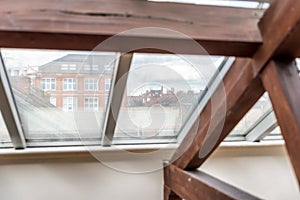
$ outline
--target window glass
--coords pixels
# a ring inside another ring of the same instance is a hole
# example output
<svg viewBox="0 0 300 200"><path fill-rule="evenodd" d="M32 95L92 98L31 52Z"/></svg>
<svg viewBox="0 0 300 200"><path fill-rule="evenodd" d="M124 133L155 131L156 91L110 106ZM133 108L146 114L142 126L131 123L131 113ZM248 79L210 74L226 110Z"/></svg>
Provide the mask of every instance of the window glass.
<svg viewBox="0 0 300 200"><path fill-rule="evenodd" d="M98 98L96 97L85 97L84 100L84 110L87 111L98 111Z"/></svg>
<svg viewBox="0 0 300 200"><path fill-rule="evenodd" d="M111 83L111 79L110 78L106 78L108 79L105 79L105 91L109 91Z"/></svg>
<svg viewBox="0 0 300 200"><path fill-rule="evenodd" d="M118 58L116 53L102 52L69 51L47 50L12 49L1 49L4 61L5 67L9 75L9 79L16 102L17 108L19 112L26 139L31 142L39 141L45 141L82 140L92 138L100 138L102 133L103 126L106 110L106 103L103 101L109 96L110 84L104 83L107 79L111 80ZM14 73L17 69L19 73Z"/></svg>
<svg viewBox="0 0 300 200"><path fill-rule="evenodd" d="M194 4L205 5L224 6L233 7L252 8L261 8L265 9L268 8L269 4L269 0L151 0L149 1L160 2L172 2L181 3Z"/></svg>
<svg viewBox="0 0 300 200"><path fill-rule="evenodd" d="M41 78L41 89L44 91L55 91L56 89L56 79L54 78Z"/></svg>
<svg viewBox="0 0 300 200"><path fill-rule="evenodd" d="M269 97L267 93L265 93L256 103L241 120L233 130L230 134L231 135L245 135L249 129L250 128L267 112L271 109L272 109L272 106Z"/></svg>
<svg viewBox="0 0 300 200"><path fill-rule="evenodd" d="M265 138L263 138L264 141L271 140L283 140L282 133L281 135L281 130L279 126L278 126L272 130Z"/></svg>
<svg viewBox="0 0 300 200"><path fill-rule="evenodd" d="M152 54L134 54L120 111L117 123L114 142L130 140L138 140L165 139L176 138L180 130L199 101L199 99L223 58L221 57L195 56L168 55ZM119 87L117 82L116 87Z"/></svg>
<svg viewBox="0 0 300 200"><path fill-rule="evenodd" d="M0 110L0 146L2 146L4 144L9 143L11 142L10 137L8 133L8 131L1 112Z"/></svg>
<svg viewBox="0 0 300 200"><path fill-rule="evenodd" d="M63 90L66 91L76 91L77 89L77 79L75 78L64 78L63 81Z"/></svg>
<svg viewBox="0 0 300 200"><path fill-rule="evenodd" d="M96 78L85 78L84 81L84 90L87 91L97 91L98 89L98 79ZM108 91L110 87L109 85L108 89Z"/></svg>
<svg viewBox="0 0 300 200"><path fill-rule="evenodd" d="M77 109L77 97L63 97L63 111L68 112L76 111Z"/></svg>

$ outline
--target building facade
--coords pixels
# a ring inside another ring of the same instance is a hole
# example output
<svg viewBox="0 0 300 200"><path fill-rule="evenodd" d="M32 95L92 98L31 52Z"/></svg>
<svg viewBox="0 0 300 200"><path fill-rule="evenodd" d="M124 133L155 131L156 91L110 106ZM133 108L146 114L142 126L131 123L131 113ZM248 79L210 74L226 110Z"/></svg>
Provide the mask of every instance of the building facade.
<svg viewBox="0 0 300 200"><path fill-rule="evenodd" d="M70 54L39 67L39 69L33 82L35 88L39 88L45 92L46 96L49 96L49 100L51 104L67 112L78 111L104 111L108 99L113 71L116 61L116 57L112 55L92 55Z"/></svg>

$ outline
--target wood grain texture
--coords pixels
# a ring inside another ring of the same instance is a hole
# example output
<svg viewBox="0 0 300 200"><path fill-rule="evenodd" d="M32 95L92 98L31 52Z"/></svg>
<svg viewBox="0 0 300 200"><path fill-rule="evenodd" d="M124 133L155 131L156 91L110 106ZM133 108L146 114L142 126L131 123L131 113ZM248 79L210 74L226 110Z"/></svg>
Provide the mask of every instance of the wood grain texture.
<svg viewBox="0 0 300 200"><path fill-rule="evenodd" d="M300 20L300 13L294 10L300 10L300 2L293 0L284 1L274 0L270 7L265 13L259 24L263 35L264 41L263 45L258 49L253 58L253 64L249 63L247 67L240 66L236 67L236 63L232 68L238 68L241 72L232 73L237 69L231 69L225 77L224 84L225 86L227 102L234 105L227 105L227 113L232 114L234 110L236 119L232 120L227 115L223 130L216 145L226 136L238 119L244 116L239 113L246 114L239 111L246 111L250 108L248 106L253 105L258 98L265 89L262 89L258 75L261 72L272 57L278 56L276 53L285 48L286 41L294 35L294 30L297 30ZM205 139L209 125L209 123L214 115L210 113L211 102L208 103L200 115L198 126L194 125L190 132L184 140L175 154L172 160L177 167L188 169L192 169L200 166L205 161L206 157L199 159L199 151L203 148ZM248 95L249 100L244 100L249 103L240 104L241 108L231 106L237 105L239 99ZM292 55L281 52L283 57L292 56ZM231 90L226 89L226 84L232 86ZM200 129L196 131L196 135L194 129L198 127ZM276 29L269 27L277 27ZM214 146L212 150L216 149ZM221 117L217 115L216 117Z"/></svg>
<svg viewBox="0 0 300 200"><path fill-rule="evenodd" d="M286 145L290 158L300 186L300 158L299 154L300 150L300 114L299 110L300 106L300 80L295 63L295 62L288 59L284 60L275 60L270 62L267 67L262 74L262 78L264 86L269 93L270 98L277 118L278 123L282 131L282 134L286 142Z"/></svg>
<svg viewBox="0 0 300 200"><path fill-rule="evenodd" d="M203 199L208 200L225 199L223 200L236 199L244 199L242 200L260 199L247 193L232 186L209 175L203 172L197 170L188 172L181 169L173 165L171 165L167 167L166 166L165 171L168 171L169 177L165 180L165 184L170 185L174 192L179 195L182 199L193 200Z"/></svg>
<svg viewBox="0 0 300 200"><path fill-rule="evenodd" d="M182 200L182 198L181 198L176 194L166 185L164 185L164 200Z"/></svg>
<svg viewBox="0 0 300 200"><path fill-rule="evenodd" d="M260 30L263 37L263 44L257 51L253 56L254 64L257 72L261 71L273 57L296 57L300 56L300 11L300 1L296 0L273 0L270 6L264 14L262 18L259 23Z"/></svg>
<svg viewBox="0 0 300 200"><path fill-rule="evenodd" d="M209 54L240 56L252 56L262 42L259 30L257 24L264 11L255 9L251 9L205 6L181 4L175 3L165 3L151 2L136 0L114 0L110 1L102 0L67 0L63 1L59 0L33 0L29 1L9 0L3 0L1 3L0 14L1 18L0 23L0 47L62 49L85 50L89 50L93 49L100 43L107 38L116 34L133 28L148 27L159 27L181 32L189 37L194 39L206 49ZM156 44L171 44L179 53L204 54L198 50L191 49L190 45L186 45L186 40L166 33L146 33L148 32L122 36L117 44L105 46L98 50L121 51L126 52L126 47L121 43L130 44L138 44L142 43L144 46ZM161 52L160 50L144 48L141 52Z"/></svg>
<svg viewBox="0 0 300 200"><path fill-rule="evenodd" d="M284 134L290 136L285 136L291 159L299 181L300 167L300 163L296 156L300 149L296 147L300 144L299 138L299 125L300 117L296 113L299 107L299 92L299 76L294 71L294 75L290 75L291 71L287 70L280 75L278 69L271 71L270 67L266 70L264 70L270 60L274 58L292 58L299 56L300 13L300 1L294 0L281 1L279 0L273 0L269 9L265 13L259 24L260 29L263 36L263 43L254 55L251 63L249 62L246 68L240 67L240 74L235 72L235 64L225 77L224 82L226 93L227 103L227 114L223 128L219 139L215 145L211 149L206 157L200 158L199 154L205 145L209 124L216 114L210 112L211 102L208 103L200 115L198 126L194 125L175 154L172 161L178 168L192 170L199 167L215 149L218 145L238 122L252 105L255 103L264 91L259 75L263 72L264 84L267 90L273 92L274 105L277 104L277 115L281 117L282 124L287 127ZM212 131L211 135L213 136L219 133ZM274 88L280 87L278 93ZM288 62L281 65L288 66ZM288 127L289 122L294 124ZM289 76L293 80L287 80ZM221 123L222 118L218 116L220 121ZM277 72L277 77L273 77ZM215 126L217 130L218 124ZM280 109L280 106L285 108ZM286 101L282 103L279 101Z"/></svg>
<svg viewBox="0 0 300 200"><path fill-rule="evenodd" d="M211 110L211 101L209 101L200 114L199 119L183 140L173 157L171 162L178 167L184 169L192 170L199 167L217 147L236 125L261 96L264 91L264 89L258 76L254 72L251 61L248 59L237 59L224 78L223 82L213 94L211 99L218 98L218 104L212 106L216 106L216 112L212 113ZM225 105L226 107L226 112L224 115L217 111ZM220 90L223 86L224 83L225 95L227 96L220 96ZM199 156L202 152L206 152L206 154ZM214 124L210 124L213 120ZM213 127L209 130L209 126Z"/></svg>

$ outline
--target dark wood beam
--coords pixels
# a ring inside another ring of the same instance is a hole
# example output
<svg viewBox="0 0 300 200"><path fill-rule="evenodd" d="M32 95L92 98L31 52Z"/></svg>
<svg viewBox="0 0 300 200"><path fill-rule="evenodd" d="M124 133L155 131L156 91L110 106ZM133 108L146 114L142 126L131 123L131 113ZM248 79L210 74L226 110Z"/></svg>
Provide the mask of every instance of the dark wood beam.
<svg viewBox="0 0 300 200"><path fill-rule="evenodd" d="M253 57L254 63L257 73L261 71L273 57L295 57L300 56L300 11L300 1L296 0L273 0L268 10L264 14L262 18L259 23L259 25L263 38L264 43L258 50Z"/></svg>
<svg viewBox="0 0 300 200"><path fill-rule="evenodd" d="M257 24L264 11L256 9L233 8L225 7L204 6L172 3L152 2L136 0L115 0L111 1L103 0L76 0L68 1L54 0L50 1L46 0L2 0L0 11L0 47L26 48L66 49L77 50L91 50L106 39L119 33L130 29L144 27L156 27L174 30L182 33L193 39L204 47L209 54L251 57L262 42L260 33ZM176 53L205 54L205 52L191 47L187 39L172 35L168 32L156 32L133 33L120 36L115 44L102 45L98 50L127 52L129 48L138 48L137 52L164 52L159 47L171 46ZM156 48L139 49L142 47L155 46Z"/></svg>
<svg viewBox="0 0 300 200"><path fill-rule="evenodd" d="M259 74L270 60L274 57L278 56L277 51L282 53L281 49L284 49L286 44L300 25L300 11L300 1L290 0L284 1L274 0L269 8L265 13L259 24L264 40L264 44L258 49L253 58L253 63L249 62L247 67L239 66L244 64L237 64L240 62L236 62L233 67L240 69L240 75L232 72L238 69L231 69L226 76L224 82L226 90L226 83L232 86L236 85L236 87L231 88L233 96L230 96L229 90L226 91L227 102L235 104L241 101L235 98L250 98L247 104L244 105L240 104L242 108L227 106L227 114L224 127L221 134L220 139L216 144L210 147L212 152L222 140L222 139L226 137L233 125L234 125L242 118L245 113L240 111L247 111L249 108L248 106L253 105L263 91L259 80ZM204 162L207 157L199 158L199 153L205 144L207 131L209 126L209 123L214 116L210 113L211 105L209 101L205 108L202 112L199 119L199 124L194 126L200 129L196 131L191 129L190 133L186 137L173 157L172 161L175 161L175 165L181 168L190 169L197 168ZM231 120L229 116L235 110L239 111L235 116L235 120ZM289 57L293 56L287 53L281 55L285 57ZM219 134L214 132L211 137L217 137L213 134ZM231 124L227 125L228 122L235 122ZM218 120L222 123L222 117ZM245 79L236 78L241 76ZM244 80L242 85L239 81ZM269 28L271 27L278 27L275 29ZM257 92L256 89L257 85L259 85ZM207 153L210 155L211 151ZM243 115L239 115L241 112Z"/></svg>
<svg viewBox="0 0 300 200"><path fill-rule="evenodd" d="M164 200L182 200L182 198L181 198L175 193L166 185L164 185Z"/></svg>
<svg viewBox="0 0 300 200"><path fill-rule="evenodd" d="M264 89L259 78L254 72L254 68L252 66L252 62L248 59L237 59L224 78L224 80L213 94L211 99L218 99L218 105L213 105L217 107L213 114L211 110L211 101L209 101L201 113L199 119L195 123L193 127L186 136L174 155L171 162L179 168L192 170L199 167L218 146L242 118L261 96L264 92ZM227 112L223 115L218 112L225 104ZM220 95L224 86L226 97ZM200 152L205 152L205 155L199 156Z"/></svg>
<svg viewBox="0 0 300 200"><path fill-rule="evenodd" d="M179 168L174 165L170 165L164 168L164 170L169 172L167 172L169 176L165 180L165 184L169 186L178 195L183 199L193 200L204 199L209 200L224 199L248 199L246 200L255 199L260 199L232 186L209 175L203 172L197 170L193 171L185 171Z"/></svg>
<svg viewBox="0 0 300 200"><path fill-rule="evenodd" d="M293 166L300 186L300 158L299 154L300 150L300 114L299 110L300 106L300 80L299 76L295 62L289 59L284 60L275 60L270 62L262 74L262 78L264 86L269 93L270 98L277 118L278 123L282 131L282 134L286 142L286 146Z"/></svg>
<svg viewBox="0 0 300 200"><path fill-rule="evenodd" d="M165 182L164 187L164 200L179 200L183 199L181 198L175 193L171 189L166 183L166 181L167 183L170 176L168 168L167 168L169 163L167 162L165 162L164 165L164 178Z"/></svg>

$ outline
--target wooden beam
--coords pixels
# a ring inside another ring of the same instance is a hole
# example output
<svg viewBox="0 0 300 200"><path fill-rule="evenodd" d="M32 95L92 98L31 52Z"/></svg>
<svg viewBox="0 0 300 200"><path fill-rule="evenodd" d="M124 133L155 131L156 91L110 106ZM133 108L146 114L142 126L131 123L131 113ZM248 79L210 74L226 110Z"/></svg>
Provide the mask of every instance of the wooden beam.
<svg viewBox="0 0 300 200"><path fill-rule="evenodd" d="M181 198L175 193L166 185L164 185L164 200L182 200L182 198Z"/></svg>
<svg viewBox="0 0 300 200"><path fill-rule="evenodd" d="M106 39L119 33L130 29L144 27L156 27L169 29L183 33L203 46L209 54L237 56L252 56L262 42L260 33L257 24L264 11L256 9L233 8L156 2L129 0L116 0L112 1L102 0L76 0L68 1L54 0L50 1L46 0L2 0L0 11L0 46L16 48L36 48L82 50L91 50ZM169 32L156 32L133 33L119 36L114 44L103 45L98 50L107 51L128 52L128 46L138 48L137 52L165 52L157 48L153 49L149 48L141 49L141 47L149 47L171 46L177 53L202 54L206 53L191 47L186 38L182 38L175 35L171 36Z"/></svg>
<svg viewBox="0 0 300 200"><path fill-rule="evenodd" d="M273 0L268 10L264 14L262 18L259 23L259 25L263 38L264 43L258 50L253 57L254 63L257 73L261 71L273 57L295 57L300 56L300 30L300 1L296 0Z"/></svg>
<svg viewBox="0 0 300 200"><path fill-rule="evenodd" d="M248 59L237 59L224 78L223 82L213 94L211 99L218 99L219 103L215 113L211 113L211 101L208 102L195 123L199 122L199 124L195 124L186 136L174 155L171 162L179 168L192 170L199 167L217 147L236 125L261 96L265 92L260 80L254 72L254 68L252 66L252 62ZM226 108L226 115L223 115L218 112L220 107L221 109L225 104ZM220 96L220 91L223 87L224 83L225 95L227 96ZM206 152L205 155L198 156L200 152ZM212 128L208 132L210 125ZM210 124L213 120L214 124Z"/></svg>
<svg viewBox="0 0 300 200"><path fill-rule="evenodd" d="M168 165L164 170L169 172L167 172L169 176L165 180L165 184L167 185L177 194L183 199L193 200L204 199L209 200L222 199L248 199L246 200L255 199L259 199L251 195L224 182L217 179L203 172L197 170L188 172L183 170L179 168L174 165Z"/></svg>
<svg viewBox="0 0 300 200"><path fill-rule="evenodd" d="M164 200L179 200L183 199L181 198L175 193L171 189L166 183L166 180L168 180L170 176L168 168L167 168L169 164L169 162L164 162L164 178L165 182L164 187Z"/></svg>
<svg viewBox="0 0 300 200"><path fill-rule="evenodd" d="M298 50L300 18L300 1L292 0L282 1L278 0L274 0L260 22L260 28L263 36L264 42L253 57L253 66L250 62L247 67L248 71L241 67L240 70L240 76L232 72L236 66L229 71L224 80L227 100L227 114L225 118L225 124L220 136L216 143L210 144L211 148L207 151L207 156L200 157L199 152L205 147L208 140L207 133L210 120L217 116L209 110L211 103L209 102L199 116L199 130L197 130L197 124L193 127L176 152L172 160L177 167L191 170L199 167L215 149L218 145L243 116L247 111L258 99L264 90L262 87L259 75L273 57L294 57L298 55ZM285 118L286 121L292 117L294 124L291 129L297 130L295 133L291 130L286 130L290 135L299 133L299 116L292 112L297 110L299 105L294 102L294 98L300 96L298 93L293 95L282 93L277 95L277 102L280 98L286 98L286 102L287 109L290 109L290 116ZM297 153L296 149L300 142L298 139L288 144L292 160L297 176L299 177L300 163L296 157ZM297 88L292 86L293 90L286 90L290 89L286 83L279 83L285 87L281 91L293 91ZM273 79L272 73L268 74L266 71L265 79ZM292 82L288 85L294 84L298 81L299 77L296 78L296 72ZM222 124L222 117L218 116L220 124L215 125L215 129ZM211 138L218 136L216 132L211 131ZM295 103L296 106L291 107L290 102ZM175 186L170 186L171 190L175 190ZM273 85L269 82L269 88ZM287 142L294 139L291 137ZM229 90L226 86L230 85ZM225 99L220 101L224 103ZM277 27L275 29L269 27ZM280 101L276 104L280 105ZM217 96L217 93L212 94ZM183 182L181 186L185 185Z"/></svg>
<svg viewBox="0 0 300 200"><path fill-rule="evenodd" d="M278 56L276 53L285 47L286 41L288 41L300 25L300 12L296 12L300 9L300 1L290 0L284 1L274 0L269 8L265 13L259 24L264 40L264 44L258 49L253 58L253 64L249 62L247 67L239 66L246 64L236 64L232 67L237 69L231 69L226 76L224 81L227 99L227 103L232 103L236 105L232 107L227 104L227 109L228 115L232 114L234 110L238 111L235 119L233 120L227 116L220 138L216 144L211 147L212 152L220 142L224 139L231 129L232 125L236 125L237 121L241 119L243 115L238 115L246 112L239 112L242 111L247 111L252 104L254 103L264 90L261 86L258 76L263 69L273 56ZM176 166L182 168L191 169L199 167L204 162L207 157L199 159L198 157L199 152L204 146L205 139L209 125L209 123L214 116L210 112L211 103L209 102L200 115L200 123L192 127L200 127L197 131L191 129L190 133L187 136L176 152L172 160L175 161ZM236 103L242 100L247 95L249 95L250 101L245 100L247 103L240 108L238 108ZM240 70L239 74L232 73L236 70ZM230 90L226 89L226 84L230 86ZM269 27L277 27L276 29L272 29ZM292 56L288 54L283 54L286 56ZM257 85L259 85L257 92L256 89ZM221 123L222 118L218 119ZM227 125L228 121L232 124ZM238 77L245 77L243 78L236 78ZM211 151L207 154L210 155ZM236 98L241 98L240 100Z"/></svg>
<svg viewBox="0 0 300 200"><path fill-rule="evenodd" d="M275 60L270 62L265 70L263 71L262 76L263 83L266 89L269 93L270 98L277 118L278 123L282 131L282 134L286 142L286 146L300 186L300 158L299 154L300 150L300 114L299 110L300 106L300 80L299 76L295 62L288 59L285 60Z"/></svg>

